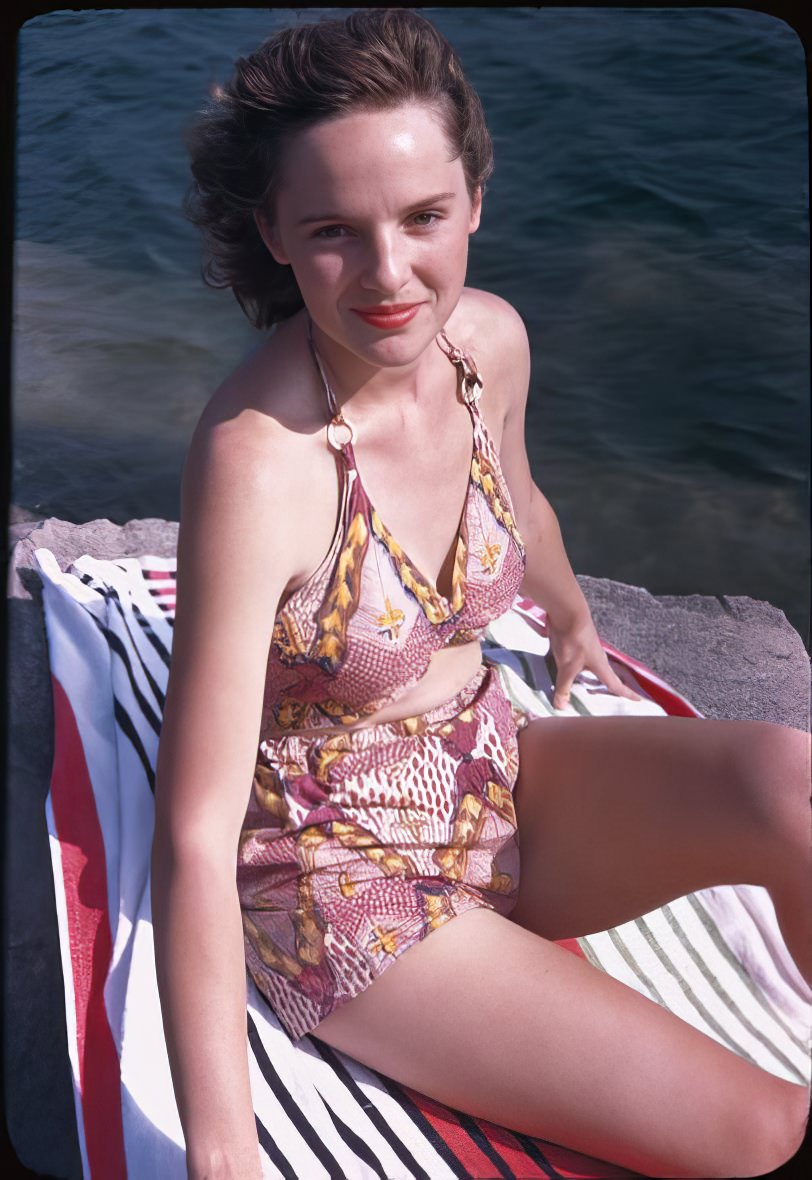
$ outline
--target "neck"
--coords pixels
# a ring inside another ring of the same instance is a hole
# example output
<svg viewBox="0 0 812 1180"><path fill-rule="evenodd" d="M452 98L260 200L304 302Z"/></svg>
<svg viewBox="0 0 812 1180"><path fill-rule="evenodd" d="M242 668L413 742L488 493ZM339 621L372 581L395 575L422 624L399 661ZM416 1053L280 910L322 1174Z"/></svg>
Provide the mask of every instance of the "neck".
<svg viewBox="0 0 812 1180"><path fill-rule="evenodd" d="M427 347L411 365L376 368L365 364L346 351L334 359L330 342L324 345L315 340L319 332L307 312L307 337L316 365L337 409L351 413L357 417L364 417L384 400L389 407L397 406L403 412L409 412L436 396L437 380L432 367L435 363ZM449 352L449 348L439 343L441 334L434 338L443 351Z"/></svg>

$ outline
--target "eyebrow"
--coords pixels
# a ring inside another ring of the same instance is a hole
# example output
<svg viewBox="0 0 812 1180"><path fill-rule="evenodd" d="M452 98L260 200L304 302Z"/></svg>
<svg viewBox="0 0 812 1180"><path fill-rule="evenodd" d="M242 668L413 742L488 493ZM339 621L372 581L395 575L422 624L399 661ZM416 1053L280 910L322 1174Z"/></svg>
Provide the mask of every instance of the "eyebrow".
<svg viewBox="0 0 812 1180"><path fill-rule="evenodd" d="M409 211L416 208L437 203L454 198L456 194L452 192L444 192L422 199L411 204L407 207L405 211ZM295 226L298 227L321 221L341 221L343 217L339 214L329 213L314 215L309 215L297 221Z"/></svg>

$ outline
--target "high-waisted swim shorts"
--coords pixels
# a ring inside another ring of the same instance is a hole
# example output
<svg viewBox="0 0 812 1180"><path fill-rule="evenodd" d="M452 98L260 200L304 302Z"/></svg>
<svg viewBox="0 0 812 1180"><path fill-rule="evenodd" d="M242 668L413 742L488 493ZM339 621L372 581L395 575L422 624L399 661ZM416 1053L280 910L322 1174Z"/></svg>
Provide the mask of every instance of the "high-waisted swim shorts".
<svg viewBox="0 0 812 1180"><path fill-rule="evenodd" d="M518 732L528 719L509 702L495 667L484 662L462 690L443 704L417 716L326 735L290 734L263 740L239 844L237 876L248 971L293 1041L307 1034L340 1005L356 996L412 945L455 916L471 908L486 907L507 915L517 902L520 849L512 794L518 772Z"/></svg>

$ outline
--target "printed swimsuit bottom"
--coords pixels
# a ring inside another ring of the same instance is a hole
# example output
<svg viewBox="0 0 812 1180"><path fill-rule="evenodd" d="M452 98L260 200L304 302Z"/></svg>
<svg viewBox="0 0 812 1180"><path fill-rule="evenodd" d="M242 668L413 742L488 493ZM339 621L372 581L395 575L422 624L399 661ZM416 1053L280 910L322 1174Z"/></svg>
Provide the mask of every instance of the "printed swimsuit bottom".
<svg viewBox="0 0 812 1180"><path fill-rule="evenodd" d="M484 662L462 690L445 703L415 717L324 735L285 734L262 742L239 845L237 875L248 971L293 1041L310 1032L336 1008L361 992L408 948L452 918L471 908L487 907L507 916L518 900L519 846L513 792L518 772L518 732L529 720L507 699L496 667Z"/></svg>

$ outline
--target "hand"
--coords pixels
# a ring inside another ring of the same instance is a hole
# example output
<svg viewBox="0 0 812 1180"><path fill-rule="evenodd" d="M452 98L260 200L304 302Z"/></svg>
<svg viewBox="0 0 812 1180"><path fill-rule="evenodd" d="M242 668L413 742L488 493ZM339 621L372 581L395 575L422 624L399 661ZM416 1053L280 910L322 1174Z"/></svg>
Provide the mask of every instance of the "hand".
<svg viewBox="0 0 812 1180"><path fill-rule="evenodd" d="M569 621L565 624L553 621L548 614L547 624L550 647L556 666L556 682L554 688L553 705L555 709L563 709L569 704L571 688L578 674L585 669L593 672L612 694L632 700L640 701L642 697L627 686L623 682L612 669L607 656L602 647L591 615L588 611L574 621Z"/></svg>

